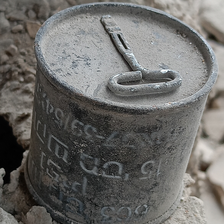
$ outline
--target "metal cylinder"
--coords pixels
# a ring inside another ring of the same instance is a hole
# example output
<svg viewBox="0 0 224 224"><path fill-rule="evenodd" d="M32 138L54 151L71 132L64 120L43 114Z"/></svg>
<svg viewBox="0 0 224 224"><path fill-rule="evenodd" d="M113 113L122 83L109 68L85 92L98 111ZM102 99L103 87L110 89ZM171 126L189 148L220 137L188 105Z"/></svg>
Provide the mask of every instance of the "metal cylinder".
<svg viewBox="0 0 224 224"><path fill-rule="evenodd" d="M213 52L202 37L189 27L173 17L161 11L147 7L118 3L98 3L73 7L60 12L49 18L39 30L35 40L35 50L37 61L37 69L31 143L25 174L27 186L37 202L46 207L55 220L65 224L84 223L118 223L159 224L168 218L175 210L182 194L182 181L208 94L217 78L217 67ZM169 90L170 82L175 82ZM161 87L166 92L160 91Z"/></svg>

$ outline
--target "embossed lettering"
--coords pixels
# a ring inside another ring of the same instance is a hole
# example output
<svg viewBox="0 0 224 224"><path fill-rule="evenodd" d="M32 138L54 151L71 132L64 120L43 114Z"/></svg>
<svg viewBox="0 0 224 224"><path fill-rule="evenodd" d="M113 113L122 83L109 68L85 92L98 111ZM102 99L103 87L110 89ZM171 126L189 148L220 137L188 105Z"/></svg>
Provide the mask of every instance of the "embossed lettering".
<svg viewBox="0 0 224 224"><path fill-rule="evenodd" d="M132 213L131 208L127 207L121 207L117 212L117 220L120 221L128 221L130 218Z"/></svg>
<svg viewBox="0 0 224 224"><path fill-rule="evenodd" d="M83 214L84 206L83 202L82 202L76 198L72 197L68 197L67 199L66 208L67 211L72 213L76 212L77 214L82 216Z"/></svg>
<svg viewBox="0 0 224 224"><path fill-rule="evenodd" d="M145 204L143 205L139 205L135 210L135 214L138 215L142 215L147 214L147 213L149 209L149 207Z"/></svg>
<svg viewBox="0 0 224 224"><path fill-rule="evenodd" d="M51 177L54 181L59 182L59 174L57 173L58 169L60 172L61 170L60 166L59 166L50 159L48 159L47 162L48 167L46 169L46 173L47 173L49 177Z"/></svg>
<svg viewBox="0 0 224 224"><path fill-rule="evenodd" d="M153 161L148 161L144 163L141 168L141 172L143 175L147 175L147 176L139 178L140 179L150 179L152 172L152 170L154 166L155 162Z"/></svg>
<svg viewBox="0 0 224 224"><path fill-rule="evenodd" d="M115 220L113 222L113 217L115 213L115 208L113 207L103 207L101 210L102 220L102 224L106 224L109 223L107 224L114 222Z"/></svg>
<svg viewBox="0 0 224 224"><path fill-rule="evenodd" d="M106 173L104 170L102 175L104 177L117 179L121 179L123 177L121 177L123 170L123 164L122 164L118 162L112 161L108 161L110 162L105 163L103 166L104 169L107 169L111 166L115 166L113 165L117 166L117 175L115 174L111 175L107 174Z"/></svg>
<svg viewBox="0 0 224 224"><path fill-rule="evenodd" d="M40 141L44 144L44 139L46 136L46 124L44 124L39 120L37 120L36 127L36 133Z"/></svg>
<svg viewBox="0 0 224 224"><path fill-rule="evenodd" d="M48 148L49 150L54 152L57 157L62 159L64 162L68 163L68 146L67 146L54 136L51 133L49 136L48 144Z"/></svg>
<svg viewBox="0 0 224 224"><path fill-rule="evenodd" d="M115 141L115 139L118 139L119 135L120 134L116 131L114 131L106 140L104 144L103 145L103 146L110 147L116 147L118 145Z"/></svg>
<svg viewBox="0 0 224 224"><path fill-rule="evenodd" d="M64 115L63 111L59 108L56 108L55 110L55 114L56 120L55 121L58 125L60 127L64 126L63 125L63 121Z"/></svg>
<svg viewBox="0 0 224 224"><path fill-rule="evenodd" d="M79 137L82 136L83 132L82 130L84 125L83 123L75 119L72 123L71 126L73 136L74 135Z"/></svg>
<svg viewBox="0 0 224 224"><path fill-rule="evenodd" d="M81 158L80 163L80 165L82 169L86 172L90 174L97 175L98 175L98 174L99 159L95 158L83 153L81 153L80 160ZM86 162L90 162L91 163L91 167L89 168L86 166L90 166L86 164L88 163Z"/></svg>
<svg viewBox="0 0 224 224"><path fill-rule="evenodd" d="M149 211L149 206L145 204L144 205L140 205L138 206L134 209L133 210L129 207L124 206L119 208L120 209L115 209L115 207L107 206L103 207L101 210L102 221L100 222L103 224L108 224L116 222L126 222L130 220L133 215L135 220L136 219L140 218L144 215Z"/></svg>

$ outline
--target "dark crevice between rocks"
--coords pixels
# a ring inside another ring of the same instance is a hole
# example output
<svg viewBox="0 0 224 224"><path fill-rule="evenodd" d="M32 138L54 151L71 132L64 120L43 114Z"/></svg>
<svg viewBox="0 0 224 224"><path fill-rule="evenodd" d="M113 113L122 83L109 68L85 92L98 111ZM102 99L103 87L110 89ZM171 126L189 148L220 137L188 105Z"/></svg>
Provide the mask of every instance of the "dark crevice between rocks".
<svg viewBox="0 0 224 224"><path fill-rule="evenodd" d="M12 128L10 127L8 122L1 116L0 117L0 154L1 152L0 159L0 168L4 168L6 172L6 174L3 179L4 180L4 184L6 184L10 182L10 173L21 165L21 163L23 156L24 149L17 143L16 138L13 134Z"/></svg>
<svg viewBox="0 0 224 224"><path fill-rule="evenodd" d="M213 40L218 42L217 38L212 34L209 34L208 39Z"/></svg>

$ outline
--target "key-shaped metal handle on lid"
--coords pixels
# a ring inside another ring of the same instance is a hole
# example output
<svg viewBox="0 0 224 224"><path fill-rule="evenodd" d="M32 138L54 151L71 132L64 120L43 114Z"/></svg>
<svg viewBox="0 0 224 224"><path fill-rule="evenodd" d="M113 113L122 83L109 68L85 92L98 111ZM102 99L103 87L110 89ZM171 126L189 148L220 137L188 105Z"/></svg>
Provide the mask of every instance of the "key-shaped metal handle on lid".
<svg viewBox="0 0 224 224"><path fill-rule="evenodd" d="M129 44L125 38L120 28L109 14L104 16L102 16L101 21L106 31L110 34L111 38L117 49L124 58L129 65L133 71L121 73L113 76L109 79L108 84L108 88L113 92L118 95L125 96L133 96L151 94L171 92L181 86L182 82L181 77L179 73L173 70L167 69L157 70L155 71L147 69L141 66L138 62ZM139 84L130 84L127 82L135 82L138 81L143 81L143 83ZM147 81L150 83L144 83L144 81Z"/></svg>

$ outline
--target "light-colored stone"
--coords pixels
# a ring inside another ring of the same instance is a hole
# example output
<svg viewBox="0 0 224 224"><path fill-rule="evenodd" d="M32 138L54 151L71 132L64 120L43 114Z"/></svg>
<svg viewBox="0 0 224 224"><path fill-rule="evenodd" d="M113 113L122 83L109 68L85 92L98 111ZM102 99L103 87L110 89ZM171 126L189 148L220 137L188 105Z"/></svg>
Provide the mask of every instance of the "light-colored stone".
<svg viewBox="0 0 224 224"><path fill-rule="evenodd" d="M9 58L6 54L2 54L0 58L0 64L3 64L9 60Z"/></svg>
<svg viewBox="0 0 224 224"><path fill-rule="evenodd" d="M207 222L205 216L204 208L203 203L201 200L195 197L190 196L186 201L181 201L181 203L178 207L174 214L166 221L165 220L164 224L182 224L180 223L187 224L206 224Z"/></svg>
<svg viewBox="0 0 224 224"><path fill-rule="evenodd" d="M6 11L6 7L5 6L1 6L0 4L0 12L5 12Z"/></svg>
<svg viewBox="0 0 224 224"><path fill-rule="evenodd" d="M221 157L223 153L224 155L224 144L222 144L218 146L215 151L212 157L212 163L215 162L219 157L220 159L220 155Z"/></svg>
<svg viewBox="0 0 224 224"><path fill-rule="evenodd" d="M38 206L33 206L26 215L25 220L25 224L52 224L52 219L49 213L47 213L46 209L44 207Z"/></svg>
<svg viewBox="0 0 224 224"><path fill-rule="evenodd" d="M5 211L1 208L0 209L0 224L18 224L18 223L14 217L10 214Z"/></svg>
<svg viewBox="0 0 224 224"><path fill-rule="evenodd" d="M27 51L24 49L22 49L18 52L23 56L27 55Z"/></svg>
<svg viewBox="0 0 224 224"><path fill-rule="evenodd" d="M4 183L3 178L5 176L5 172L4 168L0 168L0 187L1 189Z"/></svg>
<svg viewBox="0 0 224 224"><path fill-rule="evenodd" d="M36 0L36 2L39 6L39 10L37 15L39 19L41 19L45 20L49 17L50 13L50 8L49 4L47 0Z"/></svg>
<svg viewBox="0 0 224 224"><path fill-rule="evenodd" d="M6 48L8 48L12 43L13 45L13 40L11 39L3 39L1 40L0 38L0 55L2 55Z"/></svg>
<svg viewBox="0 0 224 224"><path fill-rule="evenodd" d="M24 70L25 74L31 74L35 75L36 74L36 70L33 68L29 66L26 66Z"/></svg>
<svg viewBox="0 0 224 224"><path fill-rule="evenodd" d="M204 204L205 214L207 221L208 224L223 224L224 222L224 213L222 208L221 208L220 204L215 196L212 188L211 187L209 182L205 182L202 189L200 198L203 200Z"/></svg>
<svg viewBox="0 0 224 224"><path fill-rule="evenodd" d="M35 81L35 76L33 74L29 74L25 76L25 80L27 83L31 83Z"/></svg>
<svg viewBox="0 0 224 224"><path fill-rule="evenodd" d="M224 18L224 1L222 0L217 0L213 1L209 0L203 0L201 3L201 7L200 18L202 26L210 33L214 35L220 42L224 43L224 28L223 24Z"/></svg>
<svg viewBox="0 0 224 224"><path fill-rule="evenodd" d="M34 20L32 19L36 19L36 13L31 9L30 9L27 14L28 14L29 19Z"/></svg>
<svg viewBox="0 0 224 224"><path fill-rule="evenodd" d="M97 1L91 0L76 0L76 4L79 5L80 4L84 4L96 2ZM104 0L103 2L107 2L108 1ZM113 1L114 0L110 1L113 2ZM117 2L119 2L118 0ZM70 1L71 0L69 0L69 1Z"/></svg>
<svg viewBox="0 0 224 224"><path fill-rule="evenodd" d="M5 176L5 172L4 168L0 168L0 201L2 197L2 193L3 189L2 189L4 182L3 177Z"/></svg>
<svg viewBox="0 0 224 224"><path fill-rule="evenodd" d="M17 33L22 31L23 29L23 25L19 24L15 26L11 29L12 33Z"/></svg>
<svg viewBox="0 0 224 224"><path fill-rule="evenodd" d="M6 83L1 91L0 100L0 115L6 117L10 124L13 128L13 132L16 137L20 145L25 149L29 147L30 140L31 118L33 102L33 97L34 83L23 84L16 81L10 81Z"/></svg>
<svg viewBox="0 0 224 224"><path fill-rule="evenodd" d="M12 21L23 21L27 20L27 18L24 12L23 11L15 10L11 12L7 15L7 18Z"/></svg>
<svg viewBox="0 0 224 224"><path fill-rule="evenodd" d="M187 224L207 224L206 220L204 210L203 202L199 199L195 197L190 196L191 190L190 192L190 187L194 182L190 176L191 175L185 174L184 180L184 184L185 186L182 199L177 209L170 218L166 220L163 224L182 224L180 223Z"/></svg>
<svg viewBox="0 0 224 224"><path fill-rule="evenodd" d="M0 199L0 207L1 207L6 211L10 213L14 213L16 212L18 220L22 218L23 214L26 214L35 203L32 197L27 190L27 188L25 184L24 175L25 174L21 175L24 171L24 165L28 154L28 150L23 153L23 159L21 163L21 166L17 168L17 171L20 176L16 175L11 175L11 177L10 184L5 184L3 188L3 193L1 198Z"/></svg>
<svg viewBox="0 0 224 224"><path fill-rule="evenodd" d="M176 17L192 27L202 34L204 34L203 33L199 25L199 20L198 15L200 8L201 0L149 0L151 1L145 0L143 4L144 4L157 8L166 12Z"/></svg>
<svg viewBox="0 0 224 224"><path fill-rule="evenodd" d="M10 29L10 25L9 21L5 18L5 16L4 12L0 12L0 34L3 34L9 31Z"/></svg>
<svg viewBox="0 0 224 224"><path fill-rule="evenodd" d="M8 64L4 65L1 65L0 68L0 73L7 73L9 71L11 66Z"/></svg>
<svg viewBox="0 0 224 224"><path fill-rule="evenodd" d="M196 149L200 155L200 168L204 170L206 170L212 162L216 147L217 147L216 145L211 143L210 141L206 139L200 138L197 143L195 151Z"/></svg>
<svg viewBox="0 0 224 224"><path fill-rule="evenodd" d="M215 98L212 103L212 108L215 109L224 109L224 96L218 96L220 97Z"/></svg>
<svg viewBox="0 0 224 224"><path fill-rule="evenodd" d="M224 153L223 153L216 159L208 169L206 173L207 173L208 180L209 180L213 188L218 196L224 210L224 177L223 173L224 167Z"/></svg>
<svg viewBox="0 0 224 224"><path fill-rule="evenodd" d="M72 6L77 5L77 4L76 0L67 0L68 3Z"/></svg>
<svg viewBox="0 0 224 224"><path fill-rule="evenodd" d="M220 44L214 41L209 41L209 43L213 49L215 53L219 68L218 77L217 81L212 91L213 91L215 96L218 95L224 95L224 65L223 61L224 55L224 45L222 44Z"/></svg>
<svg viewBox="0 0 224 224"><path fill-rule="evenodd" d="M17 169L12 171L10 174L10 184L8 186L8 191L10 192L14 192L18 186L19 182L20 171L18 167Z"/></svg>
<svg viewBox="0 0 224 224"><path fill-rule="evenodd" d="M210 137L208 138L210 138L218 143L222 142L224 139L224 122L222 122L224 117L224 109L213 109L206 111L203 115L203 125L205 133Z"/></svg>
<svg viewBox="0 0 224 224"><path fill-rule="evenodd" d="M57 11L62 10L70 6L69 5L67 2L68 1L60 0L48 0L49 5L51 10L53 11Z"/></svg>
<svg viewBox="0 0 224 224"><path fill-rule="evenodd" d="M198 129L197 133L192 150L188 164L186 172L190 174L193 179L195 180L195 183L192 187L191 185L192 195L193 196L199 197L200 193L199 188L199 183L198 170L200 165L201 155L196 148L198 142L201 136L202 132L202 126L201 123Z"/></svg>
<svg viewBox="0 0 224 224"><path fill-rule="evenodd" d="M28 33L31 38L35 38L37 32L41 26L42 25L38 22L30 21L26 21L26 28Z"/></svg>
<svg viewBox="0 0 224 224"><path fill-rule="evenodd" d="M18 50L18 49L15 45L11 44L5 51L7 53L11 55L11 56L15 56L17 54Z"/></svg>

